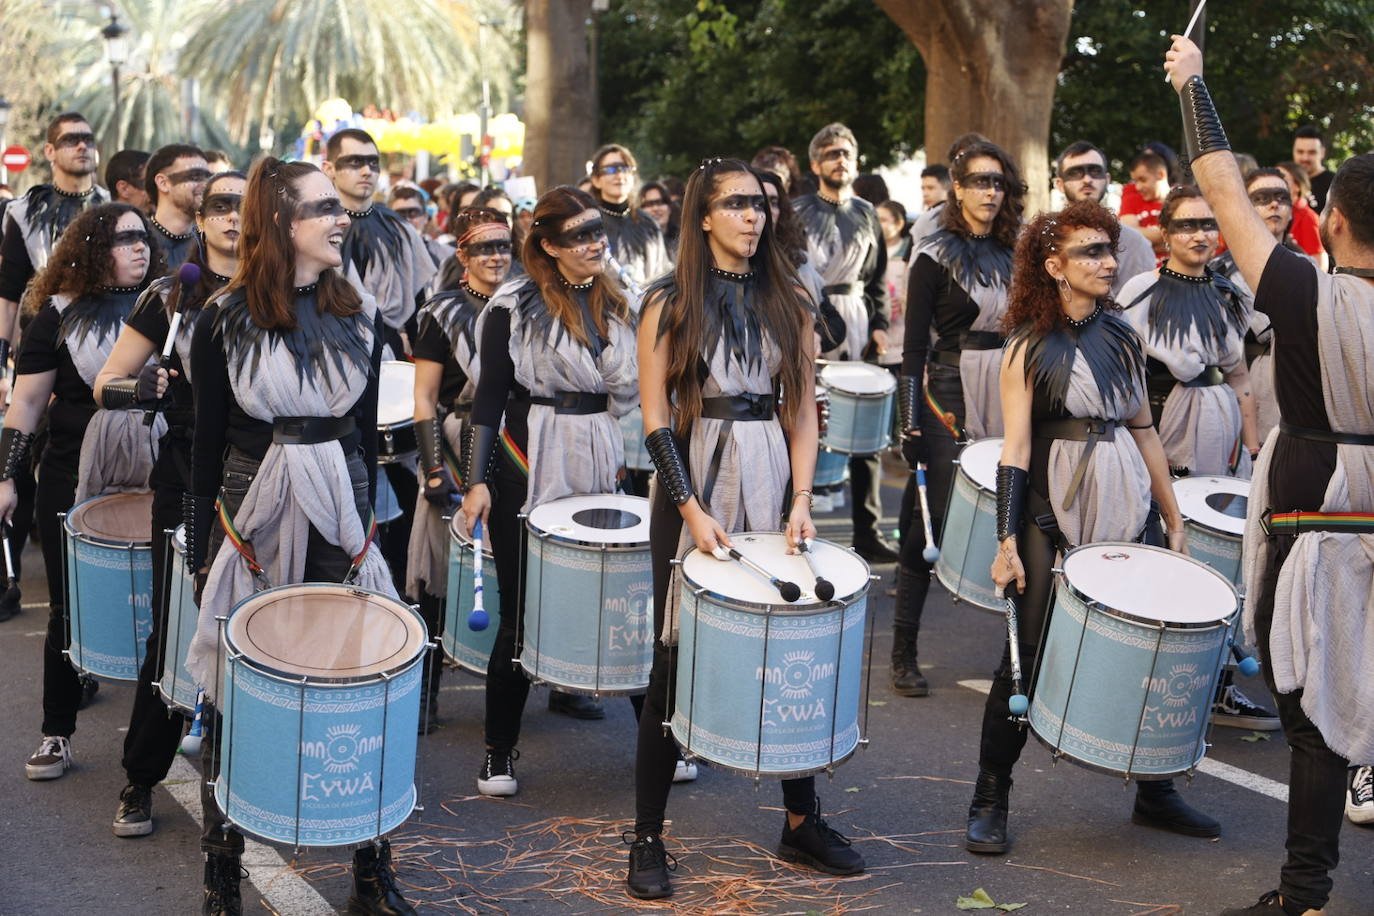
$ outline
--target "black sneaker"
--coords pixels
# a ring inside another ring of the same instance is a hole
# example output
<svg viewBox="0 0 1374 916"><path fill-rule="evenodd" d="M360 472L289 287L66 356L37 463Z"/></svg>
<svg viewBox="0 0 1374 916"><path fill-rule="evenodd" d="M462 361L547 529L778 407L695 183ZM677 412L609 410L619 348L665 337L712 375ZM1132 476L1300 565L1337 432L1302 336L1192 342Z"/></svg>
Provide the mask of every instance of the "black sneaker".
<svg viewBox="0 0 1374 916"><path fill-rule="evenodd" d="M669 873L677 869L677 860L668 854L660 837L652 834L632 840L632 834L626 833L621 837L630 847L628 872L626 880L628 893L635 898L649 900L670 897L673 892Z"/></svg>
<svg viewBox="0 0 1374 916"><path fill-rule="evenodd" d="M858 555L871 564L881 565L898 562L899 555L897 550L882 536L854 540L853 549Z"/></svg>
<svg viewBox="0 0 1374 916"><path fill-rule="evenodd" d="M31 780L46 780L59 778L65 774L72 764L72 751L69 737L59 736L44 736L38 748L26 763L26 777Z"/></svg>
<svg viewBox="0 0 1374 916"><path fill-rule="evenodd" d="M1346 816L1353 823L1361 825L1374 825L1374 767L1366 765L1351 768L1346 804Z"/></svg>
<svg viewBox="0 0 1374 916"><path fill-rule="evenodd" d="M151 815L151 787L128 784L120 795L120 803L112 827L114 835L121 837L136 837L149 835L153 832L154 826Z"/></svg>
<svg viewBox="0 0 1374 916"><path fill-rule="evenodd" d="M1275 890L1264 894L1256 904L1242 908L1232 908L1222 911L1221 916L1304 916L1304 914L1317 912L1300 905L1289 904L1283 901L1279 891Z"/></svg>
<svg viewBox="0 0 1374 916"><path fill-rule="evenodd" d="M557 713L581 720L600 720L605 718L605 711L601 702L594 697L565 693L554 690L550 692L548 707L551 712Z"/></svg>
<svg viewBox="0 0 1374 916"><path fill-rule="evenodd" d="M850 840L830 827L820 818L818 811L806 816L801 825L793 829L785 813L783 830L777 851L778 856L785 861L805 865L823 872L841 876L858 874L866 871L863 857L853 849Z"/></svg>
<svg viewBox="0 0 1374 916"><path fill-rule="evenodd" d="M78 704L78 710L86 709L94 700L99 690L99 682L92 676L80 675L81 697Z"/></svg>
<svg viewBox="0 0 1374 916"><path fill-rule="evenodd" d="M1273 731L1281 728L1281 721L1276 713L1251 701L1234 683L1224 687L1213 708L1213 721L1215 725L1236 727L1258 731Z"/></svg>
<svg viewBox="0 0 1374 916"><path fill-rule="evenodd" d="M513 762L520 754L514 749L504 751L488 749L477 780L478 792L484 796L501 797L513 796L518 790L518 784L514 772Z"/></svg>
<svg viewBox="0 0 1374 916"><path fill-rule="evenodd" d="M0 597L0 622L7 621L22 611L22 595L18 585L7 587Z"/></svg>

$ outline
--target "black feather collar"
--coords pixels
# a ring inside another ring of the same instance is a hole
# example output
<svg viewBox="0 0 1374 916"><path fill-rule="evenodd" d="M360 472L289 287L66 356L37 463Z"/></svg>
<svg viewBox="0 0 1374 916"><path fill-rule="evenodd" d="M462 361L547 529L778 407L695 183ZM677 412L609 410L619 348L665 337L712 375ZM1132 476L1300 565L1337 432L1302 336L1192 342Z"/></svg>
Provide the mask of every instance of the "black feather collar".
<svg viewBox="0 0 1374 916"><path fill-rule="evenodd" d="M1012 250L989 235L975 236L962 234L943 226L928 237L922 246L921 252L927 254L948 271L954 281L967 293L972 294L978 286L1003 290L1009 286L1012 270Z"/></svg>
<svg viewBox="0 0 1374 916"><path fill-rule="evenodd" d="M366 279L368 267L376 265L382 270L387 265L406 264L407 249L404 222L395 212L377 203L367 213L354 215L344 238L341 253L344 265L352 264L356 268L359 279Z"/></svg>
<svg viewBox="0 0 1374 916"><path fill-rule="evenodd" d="M30 236L37 235L43 242L43 247L50 251L67 226L87 207L99 205L105 201L94 186L86 192L75 194L60 191L53 184L41 184L29 189L24 198L26 205L25 220Z"/></svg>
<svg viewBox="0 0 1374 916"><path fill-rule="evenodd" d="M763 330L754 306L756 292L754 272L729 277L713 272L708 275L704 301L704 337L700 350L703 354L703 361L708 367L716 354L724 346L727 370L732 360L745 374L764 365ZM659 333L666 331L670 310L680 307L674 275L670 273L651 285L644 301L652 301L653 291L662 290L665 305L661 314Z"/></svg>
<svg viewBox="0 0 1374 916"><path fill-rule="evenodd" d="M1239 293L1228 277L1207 268L1203 277L1181 279L1170 272L1161 272L1155 282L1147 287L1125 307L1130 309L1149 297L1148 325L1150 338L1167 346L1172 346L1185 340L1195 328L1203 342L1212 340L1220 347L1224 345L1228 327L1243 338L1247 325L1247 316Z"/></svg>
<svg viewBox="0 0 1374 916"><path fill-rule="evenodd" d="M1145 361L1139 338L1133 328L1112 307L1102 308L1080 327L1064 326L1039 336L1028 326L1022 326L1011 334L1007 345L1013 355L1022 347L1026 347L1024 366L1027 380L1047 393L1054 409L1063 410L1067 398L1075 356L1081 353L1091 371L1105 404L1125 405L1139 392Z"/></svg>
<svg viewBox="0 0 1374 916"><path fill-rule="evenodd" d="M320 313L313 287L310 293L296 297L294 306L297 328L289 331L263 328L252 320L243 289L235 290L220 300L219 310L214 319L213 332L222 340L228 364L238 366L248 359L250 372L256 374L268 350L282 343L294 358L298 379L302 385L323 376L324 369L331 364L338 375L343 376L354 370L371 374L371 341L367 332L369 321L362 312L343 317Z"/></svg>
<svg viewBox="0 0 1374 916"><path fill-rule="evenodd" d="M537 284L532 279L528 279L514 292L515 300L512 310L519 316L524 342L547 341L549 347L558 348L565 338L576 342L565 324L557 319L547 306ZM566 291L576 307L580 308L584 331L589 341L588 349L594 359L598 358L610 342L599 333L591 314L589 291L570 286Z"/></svg>
<svg viewBox="0 0 1374 916"><path fill-rule="evenodd" d="M422 306L418 313L420 333L424 333L431 324L449 341L450 349L456 352L460 342L466 342L470 352L476 352L475 327L477 319L489 298L469 293L467 287L438 293Z"/></svg>
<svg viewBox="0 0 1374 916"><path fill-rule="evenodd" d="M141 290L136 287L117 291L101 291L94 295L70 302L59 314L59 337L64 340L75 338L79 339L93 333L102 337L108 334L117 335L120 327L132 312Z"/></svg>

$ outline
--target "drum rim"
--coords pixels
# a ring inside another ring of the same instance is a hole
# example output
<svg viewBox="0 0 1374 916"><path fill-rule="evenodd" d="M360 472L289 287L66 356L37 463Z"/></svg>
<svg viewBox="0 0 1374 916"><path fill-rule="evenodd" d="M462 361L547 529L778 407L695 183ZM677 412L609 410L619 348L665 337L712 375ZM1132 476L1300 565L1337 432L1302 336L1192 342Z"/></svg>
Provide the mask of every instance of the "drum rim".
<svg viewBox="0 0 1374 916"><path fill-rule="evenodd" d="M961 476L965 478L978 489L995 495L995 487L986 487L973 477L972 473L965 469L965 464L963 457L965 452L975 446L994 441L1005 442L1005 436L989 436L970 441L960 447L952 463L958 468L956 477Z"/></svg>
<svg viewBox="0 0 1374 916"><path fill-rule="evenodd" d="M720 762L697 752L689 752L684 744L680 741L671 725L671 718L669 732L674 742L682 752L684 759L691 760L699 759L705 761L714 769L719 769L752 778L790 779L807 777L829 772L849 761L864 743L862 731L856 740L855 747L826 765L783 772L753 769Z"/></svg>
<svg viewBox="0 0 1374 916"><path fill-rule="evenodd" d="M534 523L533 514L538 509L563 500L584 497L600 497L615 496L643 501L645 508L644 519L650 519L652 502L646 498L614 493L577 493L547 501L538 506L532 507L525 515L524 521L527 531L541 542L548 541L555 541L561 544L589 552L606 552L610 553L642 551L650 547L651 540L618 542L586 541L576 537L544 531Z"/></svg>
<svg viewBox="0 0 1374 916"><path fill-rule="evenodd" d="M446 524L450 542L460 549L473 553L473 541L464 533L462 539L457 535L454 522L459 516L455 514L449 518ZM494 560L490 539L484 538L482 554L484 560Z"/></svg>
<svg viewBox="0 0 1374 916"><path fill-rule="evenodd" d="M1239 544L1243 541L1243 533L1225 531L1193 518L1186 516L1182 516L1185 528L1192 527L1215 536L1220 539Z"/></svg>
<svg viewBox="0 0 1374 916"><path fill-rule="evenodd" d="M391 423L384 423L379 421L377 425L378 431L402 429L413 427L415 422L413 416Z"/></svg>
<svg viewBox="0 0 1374 916"><path fill-rule="evenodd" d="M105 538L78 531L71 526L71 518L75 511L88 503L114 495L126 495L114 493L101 493L76 503L62 514L62 526L65 534L77 541L97 546L117 548L127 550L151 552L152 546L151 531L149 540L118 540ZM145 495L136 492L130 495Z"/></svg>
<svg viewBox="0 0 1374 916"><path fill-rule="evenodd" d="M295 686L332 685L347 684L359 686L391 680L405 673L424 658L424 654L431 649L432 639L422 617L416 607L379 591L331 582L304 582L278 586L255 592L241 600L231 609L220 634L220 647L226 654L225 675L227 679L230 664L242 664L270 679ZM274 593L307 586L325 586L379 598L405 609L420 623L425 639L418 647L413 658L374 674L336 677L307 675L282 671L251 657L233 644L228 623L243 606Z"/></svg>
<svg viewBox="0 0 1374 916"><path fill-rule="evenodd" d="M1206 532L1230 541L1239 542L1243 540L1244 532L1242 523L1242 532L1238 533L1227 531L1184 513L1180 502L1180 512L1185 523L1185 527L1190 524ZM1214 481L1229 482L1233 481L1242 482L1237 478L1233 478L1220 475L1202 475L1195 477L1187 477L1174 480L1171 485L1177 495L1180 484L1186 488L1191 485L1187 481ZM1243 496L1248 500L1250 496L1250 487L1246 486L1243 490L1239 489L1225 491L1233 495Z"/></svg>
<svg viewBox="0 0 1374 916"><path fill-rule="evenodd" d="M746 601L724 596L697 582L688 574L685 564L688 555L693 552L704 553L694 545L675 561L680 569L683 582L697 596L706 595L724 608L751 613L765 612L766 616L799 616L816 614L822 611L851 607L861 598L865 598L871 589L873 580L872 568L851 548L820 538L814 538L814 542L827 544L852 555L864 563L868 570L861 588L844 599L837 598L805 604L795 603L781 603L775 604ZM760 532L736 532L736 534L751 534ZM761 532L771 534L781 534L778 532Z"/></svg>
<svg viewBox="0 0 1374 916"><path fill-rule="evenodd" d="M1115 769L1081 758L1066 750L1056 747L1031 724L1028 716L1027 721L1030 733L1051 753L1053 759L1064 759L1075 765L1091 771L1120 778L1134 779L1138 782L1155 781L1170 779L1193 772L1206 756L1206 733L1204 728L1203 739L1200 743L1201 749L1194 761L1191 765L1175 771L1157 774L1131 774L1119 769Z"/></svg>
<svg viewBox="0 0 1374 916"><path fill-rule="evenodd" d="M897 385L895 376L875 364L860 360L845 360L843 361L832 361L820 368L816 375L817 383L831 391L836 391L852 397L876 399L885 398L895 393ZM824 372L833 366L842 366L850 363L863 366L871 366L886 375L891 386L880 392L855 392L831 382L826 382Z"/></svg>
<svg viewBox="0 0 1374 916"><path fill-rule="evenodd" d="M1242 610L1239 594L1234 584L1211 566L1194 558L1157 546L1125 541L1102 541L1081 545L1065 553L1056 574L1057 580L1076 598L1082 602L1090 609L1128 622L1172 630L1204 630L1208 628L1233 626L1235 615ZM1140 549L1171 555L1192 562L1222 582L1234 597L1235 603L1231 611L1217 620L1187 623L1144 617L1108 607L1083 593L1069 581L1064 569L1070 557L1081 551L1089 549L1099 549L1104 547L1118 547Z"/></svg>

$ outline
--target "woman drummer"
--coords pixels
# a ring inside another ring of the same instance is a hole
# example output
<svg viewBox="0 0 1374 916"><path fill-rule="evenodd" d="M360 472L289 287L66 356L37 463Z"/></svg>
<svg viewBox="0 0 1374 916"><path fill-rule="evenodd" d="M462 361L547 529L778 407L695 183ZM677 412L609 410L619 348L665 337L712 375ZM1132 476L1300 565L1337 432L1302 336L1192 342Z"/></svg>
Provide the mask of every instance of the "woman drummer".
<svg viewBox="0 0 1374 916"><path fill-rule="evenodd" d="M450 536L444 515L451 515L458 492L455 478L461 449L461 432L471 410L474 393L472 380L477 352L475 329L478 316L509 272L512 260L512 234L505 214L491 208L466 208L452 222L458 235L455 255L463 270L458 289L438 293L417 312L418 333L411 347L415 365L415 428L420 455L423 485L417 504L408 552L406 594L419 597L419 606L432 638L438 638L443 626ZM442 667L432 665L432 655L426 653L424 675L428 707L421 719L421 728L430 732L437 723L437 703Z"/></svg>
<svg viewBox="0 0 1374 916"><path fill-rule="evenodd" d="M26 463L35 432L46 413L48 438L37 464L36 514L50 598L50 613L44 646L42 741L25 766L29 780L57 779L64 775L72 762L70 742L83 692L81 679L63 654L68 642L64 587L64 537L59 517L77 503L111 488L144 488L154 455L148 437L142 434L142 412L97 411L92 386L139 294L166 266L160 248L152 243L152 227L145 215L127 204L106 204L83 212L68 226L43 272L36 278L27 302L38 307L26 329L16 363L16 381L0 440L0 519L8 526L17 500L13 477Z"/></svg>
<svg viewBox="0 0 1374 916"><path fill-rule="evenodd" d="M1081 201L1056 214L1041 214L1029 223L1017 244L1000 381L1005 440L997 473L998 551L991 570L996 585L1018 590L1020 655L1024 685L1033 685L1051 600L1052 568L1057 553L1097 540L1159 542L1159 523L1151 499L1161 507L1171 549L1183 551L1185 538L1162 447L1152 423L1144 383L1144 357L1139 339L1110 298L1120 227L1113 214L1092 201ZM1009 849L1006 826L1013 768L1026 742L1026 728L1008 709L1013 690L1009 639L985 705L976 788L969 812L966 845L971 852L1001 854ZM1221 831L1217 822L1186 805L1169 780L1138 782L1133 821L1188 835L1214 837Z"/></svg>
<svg viewBox="0 0 1374 916"><path fill-rule="evenodd" d="M953 463L964 440L999 436L1003 432L997 378L1014 244L1020 229L1025 187L1011 157L994 144L981 140L966 147L951 163L952 184L939 229L926 238L918 251L908 282L904 352L898 388L904 454L913 471L920 462L927 462L932 531L938 542L955 467ZM904 696L924 696L930 688L918 665L918 632L931 576L931 564L924 559L924 528L914 475L908 480L900 511L901 549L895 610L892 672L893 690Z"/></svg>
<svg viewBox="0 0 1374 916"><path fill-rule="evenodd" d="M1218 245L1219 227L1211 208L1195 186L1179 186L1170 191L1162 205L1159 221L1169 253L1161 268L1134 277L1119 290L1126 317L1145 341L1150 405L1174 476L1215 475L1249 478L1252 458L1259 450L1257 410L1244 357L1244 339L1249 319L1240 294L1228 280L1208 267Z"/></svg>
<svg viewBox="0 0 1374 916"><path fill-rule="evenodd" d="M486 676L485 755L476 785L481 795L508 796L519 791L514 769L522 715L531 682L513 662L524 616L521 517L544 503L576 494L612 494L623 462L623 435L616 418L631 410L638 395L633 317L623 291L603 270L607 241L602 215L589 194L561 185L540 196L522 260L528 274L504 285L483 310L476 324L480 366L471 423L463 443L464 516L469 536L480 519L491 544L500 588L501 617Z"/></svg>
<svg viewBox="0 0 1374 916"><path fill-rule="evenodd" d="M754 170L739 160L710 159L693 172L686 186L678 266L648 289L639 335L640 390L648 448L659 476L650 517L656 640L650 685L640 722L636 760L636 818L627 879L629 894L642 899L666 898L672 891L661 832L678 749L661 727L670 714L668 692L676 677L676 595L680 586L669 562L693 545L707 553L744 530L774 530L785 518L788 543L816 536L810 513L810 489L818 447L814 387L814 311L787 256L775 243L762 184ZM864 870L863 858L820 817L813 776L782 781L786 812L778 855L832 874L854 874ZM780 418L773 398L779 385L784 406Z"/></svg>
<svg viewBox="0 0 1374 916"><path fill-rule="evenodd" d="M197 571L201 613L186 667L209 692L219 681L218 620L262 587L315 582L354 582L361 588L395 596L392 578L374 538L376 527L370 508L376 472L378 382L384 329L375 302L342 277L340 248L349 220L332 182L312 164L265 158L254 167L244 191L238 267L226 288L213 298L197 321L190 351L196 422L192 449L191 490L185 504L187 563ZM202 784L203 848L206 854L204 913L239 913L239 879L243 836L223 822L208 783ZM361 914L413 914L395 884L388 841L355 851L350 912ZM204 718L210 731L217 731L209 694ZM215 754L203 755L207 779L214 778Z"/></svg>

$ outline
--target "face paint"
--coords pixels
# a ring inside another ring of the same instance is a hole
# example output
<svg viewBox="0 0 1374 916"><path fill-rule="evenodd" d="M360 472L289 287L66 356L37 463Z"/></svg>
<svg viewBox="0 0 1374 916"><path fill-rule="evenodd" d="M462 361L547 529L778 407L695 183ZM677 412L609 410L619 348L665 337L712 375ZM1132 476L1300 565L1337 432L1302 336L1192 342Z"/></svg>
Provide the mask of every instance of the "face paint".
<svg viewBox="0 0 1374 916"><path fill-rule="evenodd" d="M1219 223L1213 218L1204 218L1202 219L1176 219L1171 221L1166 230L1169 234L1182 236L1191 235L1200 231L1204 233L1214 233L1219 232Z"/></svg>
<svg viewBox="0 0 1374 916"><path fill-rule="evenodd" d="M1064 253L1065 258L1077 260L1088 260L1101 261L1110 255L1115 257L1115 252L1110 242L1100 242L1067 249Z"/></svg>
<svg viewBox="0 0 1374 916"><path fill-rule="evenodd" d="M146 245L149 241L149 234L144 230L139 229L135 230L125 230L117 231L113 234L112 241L112 247L116 248L127 247L131 247L141 243Z"/></svg>
<svg viewBox="0 0 1374 916"><path fill-rule="evenodd" d="M182 184L190 182L202 183L207 181L212 177L212 173L206 168L191 168L176 172L164 175L172 184Z"/></svg>
<svg viewBox="0 0 1374 916"><path fill-rule="evenodd" d="M970 173L958 182L962 187L975 190L992 190L1002 192L1007 191L1007 184L1004 174L992 172Z"/></svg>
<svg viewBox="0 0 1374 916"><path fill-rule="evenodd" d="M584 249L592 245L607 240L604 222L600 217L580 224L559 234L552 239L558 246L567 249Z"/></svg>
<svg viewBox="0 0 1374 916"><path fill-rule="evenodd" d="M471 243L465 246L464 250L469 256L480 258L511 254L513 249L512 242L508 240L493 240L483 242ZM562 246L566 248L575 246Z"/></svg>
<svg viewBox="0 0 1374 916"><path fill-rule="evenodd" d="M202 213L206 218L224 217L241 210L242 194L220 193L207 195L202 204Z"/></svg>
<svg viewBox="0 0 1374 916"><path fill-rule="evenodd" d="M396 208L392 211L404 219L409 220L418 219L426 214L425 209L418 207L412 207Z"/></svg>
<svg viewBox="0 0 1374 916"><path fill-rule="evenodd" d="M1079 165L1066 168L1061 172L1061 179L1068 181L1081 180L1086 177L1095 180L1105 179L1108 175L1104 166L1096 164L1089 165Z"/></svg>
<svg viewBox="0 0 1374 916"><path fill-rule="evenodd" d="M71 132L60 135L57 140L53 145L58 149L73 148L83 144L89 147L95 147L95 138L93 133L89 132Z"/></svg>
<svg viewBox="0 0 1374 916"><path fill-rule="evenodd" d="M1278 203L1284 206L1292 206L1293 202L1292 196L1286 189L1272 188L1262 188L1250 192L1248 196L1252 204L1258 208L1274 203Z"/></svg>
<svg viewBox="0 0 1374 916"><path fill-rule="evenodd" d="M380 155L361 155L355 154L339 156L334 162L335 168L352 171L367 168L375 172L380 171Z"/></svg>
<svg viewBox="0 0 1374 916"><path fill-rule="evenodd" d="M326 217L335 218L344 213L343 203L336 197L327 197L318 200L301 204L298 209L297 220L312 220Z"/></svg>
<svg viewBox="0 0 1374 916"><path fill-rule="evenodd" d="M768 201L764 195L731 194L713 201L709 206L710 210L723 210L733 212L738 212L751 209L764 217L768 212Z"/></svg>

